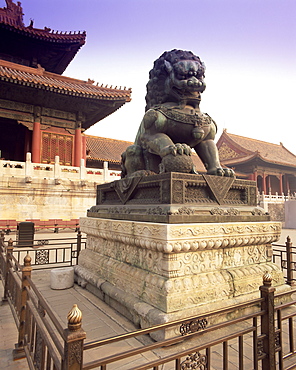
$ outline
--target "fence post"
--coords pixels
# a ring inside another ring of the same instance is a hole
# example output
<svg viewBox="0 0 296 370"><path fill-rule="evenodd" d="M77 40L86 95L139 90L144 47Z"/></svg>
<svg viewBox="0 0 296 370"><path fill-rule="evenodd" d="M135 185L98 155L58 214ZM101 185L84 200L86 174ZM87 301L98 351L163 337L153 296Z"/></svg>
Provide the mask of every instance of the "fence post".
<svg viewBox="0 0 296 370"><path fill-rule="evenodd" d="M33 166L31 160L31 153L29 152L26 153L25 171L25 182L28 183L32 182L33 168Z"/></svg>
<svg viewBox="0 0 296 370"><path fill-rule="evenodd" d="M85 180L86 176L86 172L85 161L83 158L80 161L80 180Z"/></svg>
<svg viewBox="0 0 296 370"><path fill-rule="evenodd" d="M12 256L14 247L13 246L13 242L11 238L10 238L8 242L8 245L6 249L6 258L5 275L4 294L3 301L7 301L8 289L8 281L9 269L11 265Z"/></svg>
<svg viewBox="0 0 296 370"><path fill-rule="evenodd" d="M59 161L60 161L60 157L59 156L55 156L54 167L54 175L55 183L56 185L60 184L61 173L61 169Z"/></svg>
<svg viewBox="0 0 296 370"><path fill-rule="evenodd" d="M82 369L83 363L83 345L86 334L81 327L82 317L82 313L75 303L67 316L68 322L68 328L64 330L64 356L63 361L62 370L78 370Z"/></svg>
<svg viewBox="0 0 296 370"><path fill-rule="evenodd" d="M104 182L108 182L109 178L108 162L106 161L104 161L103 164L103 180Z"/></svg>
<svg viewBox="0 0 296 370"><path fill-rule="evenodd" d="M290 286L294 285L293 276L293 262L292 247L292 243L290 237L288 236L285 244L286 244L287 265L287 284L291 285Z"/></svg>
<svg viewBox="0 0 296 370"><path fill-rule="evenodd" d="M76 262L76 266L78 263L78 258L81 251L81 243L82 235L80 230L78 230L77 237L77 247Z"/></svg>
<svg viewBox="0 0 296 370"><path fill-rule="evenodd" d="M3 230L1 232L0 239L0 243L1 247L4 247L5 234Z"/></svg>
<svg viewBox="0 0 296 370"><path fill-rule="evenodd" d="M272 280L272 276L267 271L263 277L263 286L260 286L261 296L264 300L261 304L261 310L266 311L261 317L261 331L263 338L263 351L266 355L262 361L262 370L267 370L276 369L275 353L275 334L274 311L274 296L275 288L271 286Z"/></svg>
<svg viewBox="0 0 296 370"><path fill-rule="evenodd" d="M3 257L1 261L0 272L0 280L3 279L4 281L5 277L5 262L6 264L5 255L5 250L4 246L5 234L3 230L2 229L0 236L0 253L2 250L3 254Z"/></svg>
<svg viewBox="0 0 296 370"><path fill-rule="evenodd" d="M3 230L1 231L0 240L0 252L3 252L1 257L0 258L1 259L0 264L1 262L0 271L0 280L3 280L3 283L5 287L6 271L6 259L4 243L5 239L5 234ZM2 297L0 302L0 306L3 302L4 304L4 297ZM5 292L4 293L5 295Z"/></svg>
<svg viewBox="0 0 296 370"><path fill-rule="evenodd" d="M21 293L21 299L20 316L18 332L18 342L15 346L15 350L13 351L13 355L14 359L17 359L25 357L24 349L23 347L24 343L25 331L26 307L27 303L27 286L29 289L30 284L27 278L31 278L31 273L32 269L31 264L31 257L27 254L24 259L24 264L22 268L22 272Z"/></svg>

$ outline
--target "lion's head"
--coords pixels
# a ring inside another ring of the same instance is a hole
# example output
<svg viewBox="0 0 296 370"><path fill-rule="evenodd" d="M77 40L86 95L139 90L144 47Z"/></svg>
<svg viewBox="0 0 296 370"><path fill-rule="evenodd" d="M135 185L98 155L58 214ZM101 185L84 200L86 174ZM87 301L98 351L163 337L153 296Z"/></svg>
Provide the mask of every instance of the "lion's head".
<svg viewBox="0 0 296 370"><path fill-rule="evenodd" d="M149 75L149 80L147 84L146 105L146 110L147 110L156 105L164 103L168 101L177 102L177 103L185 99L193 99L200 100L200 93L204 91L205 87L204 78L205 66L198 56L195 56L191 51L175 50L165 52L154 62L154 66Z"/></svg>

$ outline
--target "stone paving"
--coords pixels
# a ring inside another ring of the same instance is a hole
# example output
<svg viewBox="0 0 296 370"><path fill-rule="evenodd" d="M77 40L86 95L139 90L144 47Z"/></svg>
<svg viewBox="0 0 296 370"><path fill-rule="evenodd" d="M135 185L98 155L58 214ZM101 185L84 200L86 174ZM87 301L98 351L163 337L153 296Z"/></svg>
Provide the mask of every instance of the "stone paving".
<svg viewBox="0 0 296 370"><path fill-rule="evenodd" d="M67 326L67 314L75 302L83 313L82 327L87 333L87 342L92 340L105 338L132 331L137 329L134 325L92 294L85 290L75 284L73 288L62 290L52 290L50 287L50 270L41 270L37 271L33 271L33 280L53 309L62 324L63 328ZM16 370L29 368L25 359L13 361L12 352L17 341L17 330L8 303L4 303L0 308L0 369L8 369ZM85 361L91 361L106 355L110 355L119 351L135 348L152 342L150 338L142 337L140 341L136 339L127 339L124 343L109 345L108 349L102 348L86 351ZM113 367L109 368L126 370L135 368L146 361L156 359L172 353L179 349L183 350L190 344L181 344L168 349L145 353L134 358L132 362L118 363ZM211 370L222 370L221 353L221 346L217 346L212 349L212 359ZM234 370L238 369L237 353L237 340L230 343L229 360L230 358L229 370ZM249 346L250 350L245 352L244 357L245 370L251 369L251 336L246 341ZM287 235L296 241L296 230L283 230L282 236L279 243L283 243ZM60 234L50 234L49 237L67 237L65 232ZM0 296L3 297L3 291L2 282L0 282ZM161 369L166 370L172 369L171 365L166 365ZM295 364L296 369L296 360L292 359L289 364Z"/></svg>
<svg viewBox="0 0 296 370"><path fill-rule="evenodd" d="M26 358L18 361L13 361L12 352L14 348L14 345L17 341L17 330L8 302L0 306L0 369L18 370L25 369L29 369ZM0 281L0 294L3 298L3 288L2 281Z"/></svg>

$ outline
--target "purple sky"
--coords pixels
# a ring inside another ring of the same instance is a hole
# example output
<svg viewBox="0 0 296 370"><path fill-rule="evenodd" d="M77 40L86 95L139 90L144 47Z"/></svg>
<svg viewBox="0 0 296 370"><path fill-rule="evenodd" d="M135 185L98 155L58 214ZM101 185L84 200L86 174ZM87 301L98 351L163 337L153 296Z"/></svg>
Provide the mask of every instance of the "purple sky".
<svg viewBox="0 0 296 370"><path fill-rule="evenodd" d="M80 51L65 72L66 76L84 79L92 78L97 82L112 85L131 87L133 100L109 117L93 126L87 133L95 135L133 141L144 112L145 102L145 87L153 61L165 51L175 48L190 50L199 55L206 65L206 78L207 88L202 97L201 110L211 115L219 127L217 139L225 128L231 133L276 143L282 142L290 150L296 154L295 104L296 68L296 0L128 0L22 0L25 24L29 25L30 19L34 19L34 27L41 28L47 26L54 30L67 31L87 30L87 43ZM0 7L6 6L4 0L0 0Z"/></svg>

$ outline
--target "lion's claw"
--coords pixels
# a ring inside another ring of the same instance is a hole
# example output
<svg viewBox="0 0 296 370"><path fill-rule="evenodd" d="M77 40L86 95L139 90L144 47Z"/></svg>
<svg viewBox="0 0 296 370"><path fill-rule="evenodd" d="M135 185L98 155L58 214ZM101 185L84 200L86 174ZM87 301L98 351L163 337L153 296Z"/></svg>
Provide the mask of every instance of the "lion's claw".
<svg viewBox="0 0 296 370"><path fill-rule="evenodd" d="M234 177L235 175L234 171L233 170L228 168L224 168L224 176L227 177Z"/></svg>
<svg viewBox="0 0 296 370"><path fill-rule="evenodd" d="M175 157L177 154L182 155L191 155L191 148L186 144L176 143L178 144L175 144L169 145L163 148L162 149L160 154L162 158L170 154L174 155Z"/></svg>
<svg viewBox="0 0 296 370"><path fill-rule="evenodd" d="M235 175L233 170L228 168L222 168L218 167L220 168L216 168L207 172L207 174L212 175L221 176L230 177L234 177Z"/></svg>

